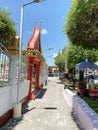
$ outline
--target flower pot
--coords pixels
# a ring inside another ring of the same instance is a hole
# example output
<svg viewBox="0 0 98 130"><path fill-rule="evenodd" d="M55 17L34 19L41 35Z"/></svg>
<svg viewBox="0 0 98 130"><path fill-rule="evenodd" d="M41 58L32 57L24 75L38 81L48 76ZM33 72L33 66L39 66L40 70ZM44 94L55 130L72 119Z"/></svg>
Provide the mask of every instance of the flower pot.
<svg viewBox="0 0 98 130"><path fill-rule="evenodd" d="M78 88L77 91L78 94L80 94L84 95L86 93L86 89L80 88Z"/></svg>

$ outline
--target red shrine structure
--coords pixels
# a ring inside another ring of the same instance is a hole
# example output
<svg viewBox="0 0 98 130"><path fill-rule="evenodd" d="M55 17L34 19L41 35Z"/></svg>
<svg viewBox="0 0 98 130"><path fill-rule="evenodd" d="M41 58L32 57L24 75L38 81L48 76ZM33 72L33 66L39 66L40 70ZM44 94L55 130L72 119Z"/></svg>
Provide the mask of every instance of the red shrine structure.
<svg viewBox="0 0 98 130"><path fill-rule="evenodd" d="M35 97L35 96L32 92L33 89L41 89L41 84L39 83L40 77L41 65L42 67L45 63L43 62L45 61L43 56L42 54L41 47L40 32L40 27L35 27L34 30L33 34L30 40L29 40L26 53L28 53L27 56L29 64L28 65L28 80L30 80L29 94L29 98L28 96L29 100L36 98Z"/></svg>

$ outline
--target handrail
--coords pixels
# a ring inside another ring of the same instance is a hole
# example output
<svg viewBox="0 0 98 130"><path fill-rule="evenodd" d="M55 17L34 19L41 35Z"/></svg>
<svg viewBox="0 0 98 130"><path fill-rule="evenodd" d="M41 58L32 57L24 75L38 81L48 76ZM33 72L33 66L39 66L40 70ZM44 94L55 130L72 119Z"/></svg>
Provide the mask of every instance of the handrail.
<svg viewBox="0 0 98 130"><path fill-rule="evenodd" d="M10 54L8 50L6 48L1 42L0 45L4 50L2 51L8 56L10 56Z"/></svg>

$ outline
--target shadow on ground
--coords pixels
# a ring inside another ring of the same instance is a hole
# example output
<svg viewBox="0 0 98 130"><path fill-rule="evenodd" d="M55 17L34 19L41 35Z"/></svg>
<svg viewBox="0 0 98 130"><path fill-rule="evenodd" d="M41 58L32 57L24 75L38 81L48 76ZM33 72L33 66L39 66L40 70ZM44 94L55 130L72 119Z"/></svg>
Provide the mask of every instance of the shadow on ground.
<svg viewBox="0 0 98 130"><path fill-rule="evenodd" d="M61 81L60 81L58 82L56 83L58 84L65 84Z"/></svg>
<svg viewBox="0 0 98 130"><path fill-rule="evenodd" d="M23 118L19 119L14 119L13 117L9 119L0 129L1 130L13 130L13 129L22 119Z"/></svg>
<svg viewBox="0 0 98 130"><path fill-rule="evenodd" d="M41 91L36 98L41 99L44 95L47 90L48 89L43 88L45 89L42 89Z"/></svg>

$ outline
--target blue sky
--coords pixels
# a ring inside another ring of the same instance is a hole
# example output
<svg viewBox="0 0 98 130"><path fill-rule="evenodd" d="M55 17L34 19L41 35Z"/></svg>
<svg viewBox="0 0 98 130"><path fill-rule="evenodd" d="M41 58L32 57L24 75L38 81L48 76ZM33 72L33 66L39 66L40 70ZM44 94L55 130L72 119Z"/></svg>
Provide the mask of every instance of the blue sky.
<svg viewBox="0 0 98 130"><path fill-rule="evenodd" d="M67 36L62 32L63 28L63 24L64 25L66 21L65 20L66 15L67 15L70 8L71 4L70 0L46 0L44 1L39 3L35 3L28 5L24 7L24 12L23 31L23 46L27 48L27 44L33 33L34 28L35 24L37 26L41 26L41 45L44 56L46 59L48 65L54 65L54 58L53 56L65 47L67 46L68 42ZM9 11L14 13L10 15L12 19L16 22L16 28L19 36L20 30L20 20L21 8L21 4L27 3L31 1L29 0L4 0L0 1L0 8L5 8ZM49 50L47 49L50 48L55 48L51 50Z"/></svg>

